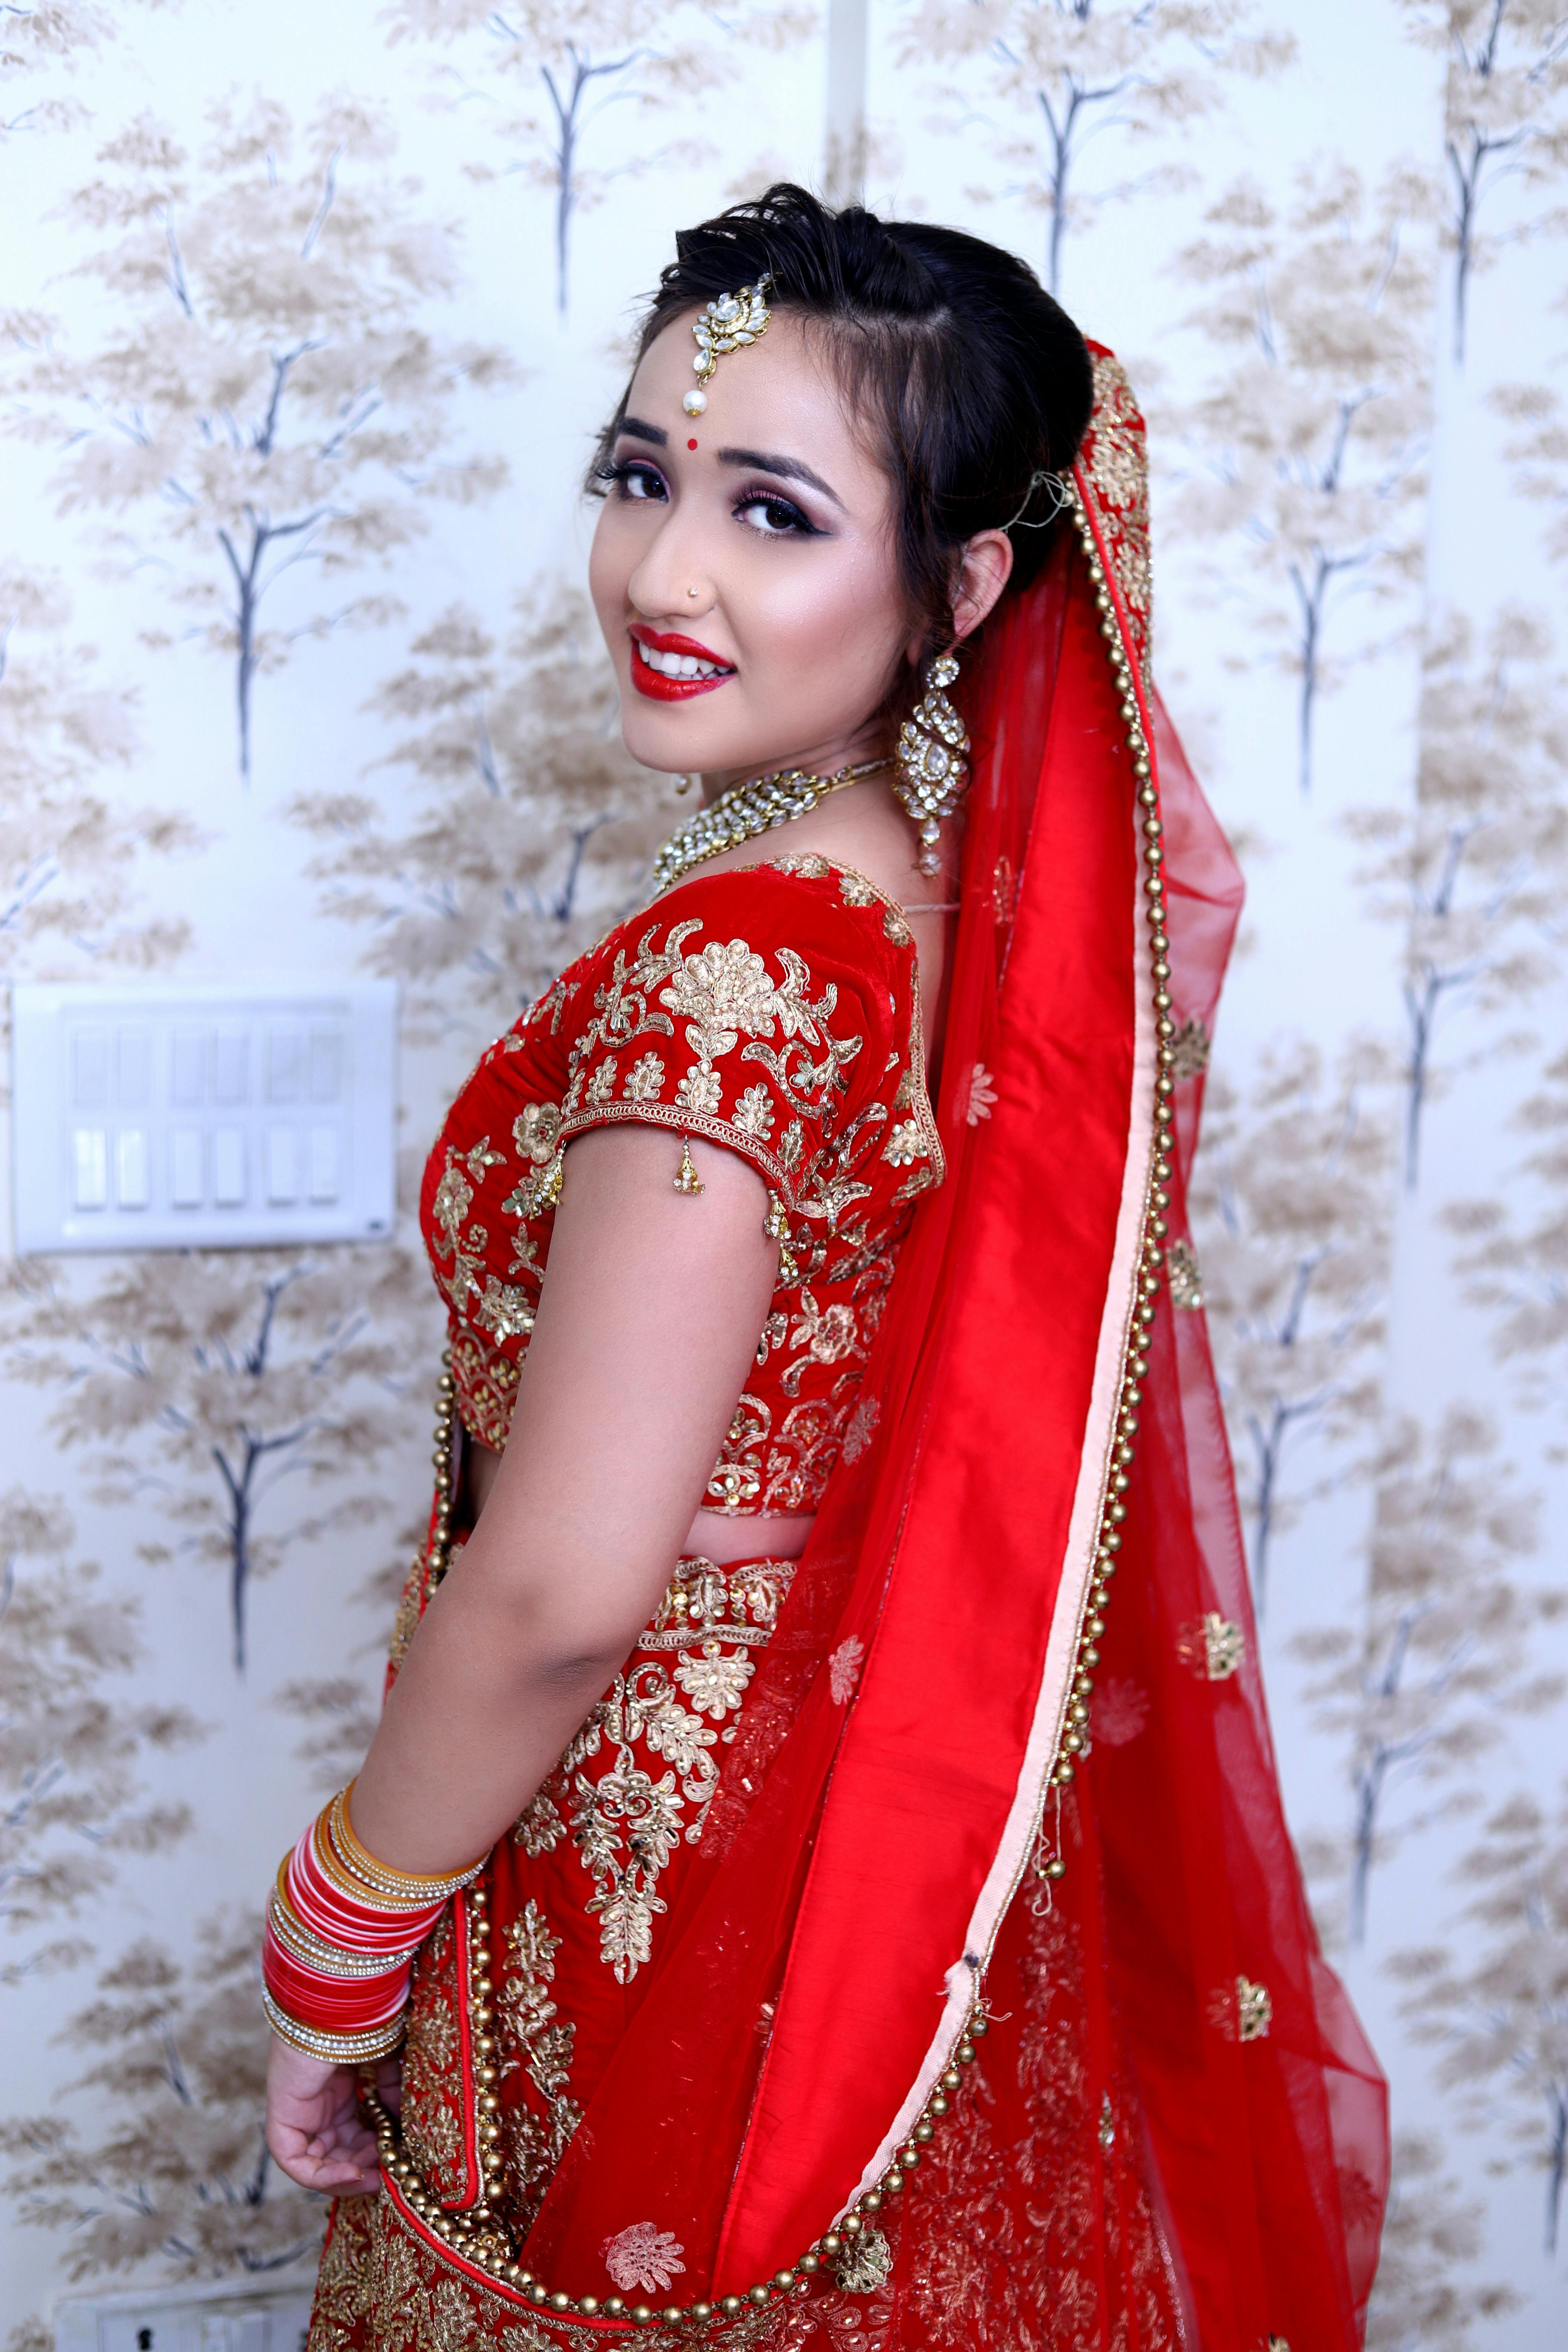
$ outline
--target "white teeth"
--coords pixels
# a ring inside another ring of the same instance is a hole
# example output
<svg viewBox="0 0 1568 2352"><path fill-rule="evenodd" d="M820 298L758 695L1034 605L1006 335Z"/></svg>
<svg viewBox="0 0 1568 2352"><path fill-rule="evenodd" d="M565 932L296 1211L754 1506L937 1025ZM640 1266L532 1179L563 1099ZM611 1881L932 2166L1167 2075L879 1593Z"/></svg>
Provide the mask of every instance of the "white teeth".
<svg viewBox="0 0 1568 2352"><path fill-rule="evenodd" d="M695 656L676 654L651 647L638 640L634 640L637 655L647 666L669 677L682 680L710 677L729 673L725 666L704 661Z"/></svg>

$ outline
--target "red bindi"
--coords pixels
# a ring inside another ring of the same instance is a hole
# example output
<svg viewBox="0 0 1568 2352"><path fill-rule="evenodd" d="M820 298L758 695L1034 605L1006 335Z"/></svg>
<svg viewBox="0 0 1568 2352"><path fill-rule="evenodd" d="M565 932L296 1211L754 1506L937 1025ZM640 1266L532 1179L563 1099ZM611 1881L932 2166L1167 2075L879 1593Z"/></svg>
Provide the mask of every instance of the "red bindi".
<svg viewBox="0 0 1568 2352"><path fill-rule="evenodd" d="M688 445L689 450L694 452L698 449L698 441L694 438L689 438Z"/></svg>

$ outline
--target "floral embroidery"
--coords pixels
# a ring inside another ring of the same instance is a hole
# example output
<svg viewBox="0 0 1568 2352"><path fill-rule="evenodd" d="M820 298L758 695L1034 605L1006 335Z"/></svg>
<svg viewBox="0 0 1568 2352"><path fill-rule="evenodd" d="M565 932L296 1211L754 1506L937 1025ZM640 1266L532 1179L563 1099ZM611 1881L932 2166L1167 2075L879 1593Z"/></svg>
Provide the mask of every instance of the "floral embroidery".
<svg viewBox="0 0 1568 2352"><path fill-rule="evenodd" d="M499 1449L509 1433L519 1362L531 1335L569 1136L605 1120L646 1118L742 1148L763 1174L784 1230L775 1299L759 1337L757 1390L711 1473L705 1502L732 1516L816 1508L857 1409L856 1390L901 1237L904 1203L941 1177L940 1148L924 1090L911 955L888 948L902 919L868 880L811 857L784 864L835 908L832 939L860 937L868 982L853 992L808 950L736 936L740 924L713 937L695 914L640 918L590 951L489 1051L455 1108L426 1183L425 1213L437 1278L451 1307L450 1360L464 1428Z"/></svg>
<svg viewBox="0 0 1568 2352"><path fill-rule="evenodd" d="M668 2289L675 2275L684 2272L682 2243L650 2221L632 2225L603 2241L602 2252L605 2267L617 2288L626 2291L639 2289L649 2291Z"/></svg>
<svg viewBox="0 0 1568 2352"><path fill-rule="evenodd" d="M848 1636L828 1657L830 1696L835 1705L845 1706L858 1687L866 1645L856 1636Z"/></svg>
<svg viewBox="0 0 1568 2352"><path fill-rule="evenodd" d="M656 1054L649 1052L641 1056L627 1075L623 1090L626 1099L645 1102L658 1099L661 1093L666 1073L664 1061Z"/></svg>
<svg viewBox="0 0 1568 2352"><path fill-rule="evenodd" d="M853 1307L840 1302L820 1308L811 1290L803 1287L800 1293L800 1312L790 1337L794 1348L806 1347L813 1361L830 1364L858 1351L858 1339Z"/></svg>
<svg viewBox="0 0 1568 2352"><path fill-rule="evenodd" d="M552 1853L566 1833L566 1826L558 1808L551 1797L541 1790L531 1800L512 1829L512 1837L531 1858Z"/></svg>
<svg viewBox="0 0 1568 2352"><path fill-rule="evenodd" d="M967 1124L972 1127L989 1118L998 1097L994 1084L984 1064L977 1061L973 1068L966 1115Z"/></svg>
<svg viewBox="0 0 1568 2352"><path fill-rule="evenodd" d="M1178 1659L1201 1677L1212 1681L1226 1681L1237 1673L1246 1657L1246 1636L1240 1625L1225 1618L1218 1611L1209 1611L1195 1626L1184 1627L1177 1640Z"/></svg>
<svg viewBox="0 0 1568 2352"><path fill-rule="evenodd" d="M675 1099L678 1107L699 1117L714 1117L719 1111L721 1099L721 1083L717 1074L709 1068L695 1068L684 1073L676 1088Z"/></svg>
<svg viewBox="0 0 1568 2352"><path fill-rule="evenodd" d="M1173 1305L1179 1309L1192 1310L1203 1307L1203 1295L1201 1271L1196 1252L1190 1240L1176 1238L1167 1247L1167 1271Z"/></svg>
<svg viewBox="0 0 1568 2352"><path fill-rule="evenodd" d="M883 1150L882 1158L894 1167L912 1165L917 1159L924 1156L921 1129L917 1120L900 1121L892 1128Z"/></svg>
<svg viewBox="0 0 1568 2352"><path fill-rule="evenodd" d="M1112 1748L1127 1745L1142 1732L1150 1717L1150 1696L1138 1683L1125 1677L1114 1677L1102 1684L1094 1697L1091 1712L1091 1724L1094 1739Z"/></svg>
<svg viewBox="0 0 1568 2352"><path fill-rule="evenodd" d="M553 1157L562 1121L562 1111L557 1105L547 1102L529 1105L513 1123L513 1137L520 1152L539 1166Z"/></svg>
<svg viewBox="0 0 1568 2352"><path fill-rule="evenodd" d="M1179 1083L1202 1075L1208 1066L1211 1045L1209 1034L1203 1021L1195 1016L1182 1024L1172 1041L1171 1076Z"/></svg>
<svg viewBox="0 0 1568 2352"><path fill-rule="evenodd" d="M697 1843L720 1780L711 1752L719 1735L702 1717L717 1722L739 1708L753 1670L747 1648L737 1643L727 1658L718 1639L709 1639L699 1655L682 1650L671 1676L661 1664L645 1663L621 1674L566 1752L562 1769L570 1776L573 1838L596 1884L585 1908L599 1918L601 1956L620 1984L627 1984L651 1958L653 1921L667 1907L657 1885L681 1837ZM581 1768L597 1756L606 1741L617 1751L611 1768L595 1778ZM657 1780L637 1759L638 1746L668 1767ZM697 1713L682 1703L681 1690L696 1700ZM687 1804L697 1806L695 1819L686 1824Z"/></svg>
<svg viewBox="0 0 1568 2352"><path fill-rule="evenodd" d="M734 1124L742 1132L765 1139L769 1135L774 1123L775 1114L773 1099L765 1087L759 1084L747 1088L742 1095L736 1108Z"/></svg>
<svg viewBox="0 0 1568 2352"><path fill-rule="evenodd" d="M842 1444L843 1458L852 1465L865 1453L879 1420L879 1401L873 1397L862 1397L857 1403L850 1416Z"/></svg>
<svg viewBox="0 0 1568 2352"><path fill-rule="evenodd" d="M500 2083L522 2071L545 2108L542 2118L525 2100L503 2105L503 2129L510 2162L510 2190L518 2209L517 2224L523 2231L530 2227L566 2147L582 2119L582 2108L568 2095L576 2028L562 2020L551 1992L562 1937L551 1933L540 1906L531 1897L505 1930L509 1963L496 2002L505 2054L500 2069Z"/></svg>

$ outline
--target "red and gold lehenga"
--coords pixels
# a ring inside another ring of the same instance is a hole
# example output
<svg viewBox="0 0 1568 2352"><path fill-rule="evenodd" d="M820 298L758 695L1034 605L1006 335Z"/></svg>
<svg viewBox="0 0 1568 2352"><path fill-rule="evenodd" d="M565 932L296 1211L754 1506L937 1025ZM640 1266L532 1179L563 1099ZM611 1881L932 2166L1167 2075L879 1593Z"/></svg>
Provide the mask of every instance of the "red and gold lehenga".
<svg viewBox="0 0 1568 2352"><path fill-rule="evenodd" d="M912 941L898 908L860 876L819 856L779 855L677 887L583 958L489 1051L457 1101L426 1172L423 1225L452 1322L442 1425L503 1445L571 1138L624 1118L726 1144L758 1168L782 1247L779 1283L707 1502L736 1516L817 1515L799 1561L683 1562L635 1652L472 1888L457 1895L416 1961L400 2126L384 2124L382 2194L337 2205L321 2265L310 2352L584 2352L605 2340L874 2352L1338 2351L1360 2341L1387 2180L1384 2089L1343 1994L1319 1956L1279 1806L1224 1434L1184 1218L1206 1036L1240 900L1237 877L1151 688L1144 431L1117 362L1097 351L1095 420L1074 477L1078 505L1037 583L995 625L966 691L976 760L936 1102L927 1097ZM449 1551L452 1477L441 1468L431 1534L400 1611L393 1671Z"/></svg>

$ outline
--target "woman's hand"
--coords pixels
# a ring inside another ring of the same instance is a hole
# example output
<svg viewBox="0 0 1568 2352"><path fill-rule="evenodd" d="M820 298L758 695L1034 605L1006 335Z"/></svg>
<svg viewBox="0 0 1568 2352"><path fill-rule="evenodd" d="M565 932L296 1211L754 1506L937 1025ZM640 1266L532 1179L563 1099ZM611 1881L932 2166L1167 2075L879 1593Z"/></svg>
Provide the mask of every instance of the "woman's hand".
<svg viewBox="0 0 1568 2352"><path fill-rule="evenodd" d="M289 2178L308 2189L332 2194L373 2194L380 2186L376 2137L358 2109L359 2070L313 2058L273 2035L268 2064L266 2138L274 2160ZM375 2072L376 2095L395 2112L401 2089L401 2061L395 2056L378 2062Z"/></svg>

